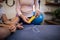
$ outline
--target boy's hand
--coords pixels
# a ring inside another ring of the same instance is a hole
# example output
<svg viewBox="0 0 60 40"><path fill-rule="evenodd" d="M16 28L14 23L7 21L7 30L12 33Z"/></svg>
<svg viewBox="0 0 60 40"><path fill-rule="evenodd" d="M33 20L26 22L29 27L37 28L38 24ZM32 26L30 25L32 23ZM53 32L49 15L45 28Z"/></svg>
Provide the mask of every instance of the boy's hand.
<svg viewBox="0 0 60 40"><path fill-rule="evenodd" d="M15 25L11 25L9 28L9 29L11 32L15 32L16 30L16 26Z"/></svg>
<svg viewBox="0 0 60 40"><path fill-rule="evenodd" d="M8 29L12 32L15 32L16 31L16 27L13 25L7 25L4 27Z"/></svg>

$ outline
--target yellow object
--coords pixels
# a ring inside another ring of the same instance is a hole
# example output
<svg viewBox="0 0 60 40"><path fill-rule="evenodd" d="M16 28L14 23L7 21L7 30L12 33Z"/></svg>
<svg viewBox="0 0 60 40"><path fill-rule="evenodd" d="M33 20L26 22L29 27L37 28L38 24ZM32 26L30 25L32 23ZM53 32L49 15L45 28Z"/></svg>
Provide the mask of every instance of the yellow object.
<svg viewBox="0 0 60 40"><path fill-rule="evenodd" d="M35 18L35 16L32 16L28 22L31 23Z"/></svg>

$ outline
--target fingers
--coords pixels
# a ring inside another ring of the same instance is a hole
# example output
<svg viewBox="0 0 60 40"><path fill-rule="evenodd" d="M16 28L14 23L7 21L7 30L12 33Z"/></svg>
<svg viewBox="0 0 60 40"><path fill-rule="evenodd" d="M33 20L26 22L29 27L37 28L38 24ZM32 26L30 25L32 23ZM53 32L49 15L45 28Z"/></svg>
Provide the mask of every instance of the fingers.
<svg viewBox="0 0 60 40"><path fill-rule="evenodd" d="M20 29L20 30L24 28L23 26L19 26L18 29Z"/></svg>
<svg viewBox="0 0 60 40"><path fill-rule="evenodd" d="M23 15L20 17L22 18L24 22L28 23L29 20L30 19Z"/></svg>
<svg viewBox="0 0 60 40"><path fill-rule="evenodd" d="M36 11L35 17L36 16L37 18L40 14L40 11Z"/></svg>
<svg viewBox="0 0 60 40"><path fill-rule="evenodd" d="M26 23L30 24L30 22L28 22L29 20L28 16L27 18L26 16L25 21Z"/></svg>
<svg viewBox="0 0 60 40"><path fill-rule="evenodd" d="M25 18L28 22L29 18L25 16Z"/></svg>
<svg viewBox="0 0 60 40"><path fill-rule="evenodd" d="M15 32L16 31L16 27L15 27L11 29L11 32Z"/></svg>
<svg viewBox="0 0 60 40"><path fill-rule="evenodd" d="M9 28L11 32L15 32L16 31L16 27L12 25L12 26L9 27Z"/></svg>
<svg viewBox="0 0 60 40"><path fill-rule="evenodd" d="M20 30L24 28L22 25L22 23L18 24L17 23L17 28L20 29Z"/></svg>
<svg viewBox="0 0 60 40"><path fill-rule="evenodd" d="M28 21L25 17L23 18L24 22L28 23Z"/></svg>

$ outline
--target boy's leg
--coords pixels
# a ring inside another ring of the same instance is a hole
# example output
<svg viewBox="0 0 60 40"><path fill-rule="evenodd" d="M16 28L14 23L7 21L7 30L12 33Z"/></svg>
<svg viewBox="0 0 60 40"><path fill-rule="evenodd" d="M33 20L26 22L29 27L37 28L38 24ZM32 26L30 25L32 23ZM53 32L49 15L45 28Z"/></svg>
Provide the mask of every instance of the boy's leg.
<svg viewBox="0 0 60 40"><path fill-rule="evenodd" d="M7 17L4 13L1 18L3 22L4 22L8 21Z"/></svg>
<svg viewBox="0 0 60 40"><path fill-rule="evenodd" d="M19 24L18 25L19 20L20 22L19 17L16 17L12 18L9 22L7 18L5 18L7 19L3 18L6 22L3 23L10 25L14 25L18 24L17 27L20 29L24 27L20 25L22 24Z"/></svg>
<svg viewBox="0 0 60 40"><path fill-rule="evenodd" d="M20 20L19 20L19 17L15 17L15 18L11 19L11 22L13 22L14 25L16 25L16 26L18 29L23 29L24 27L22 26L22 23L19 23ZM17 24L17 25L16 25Z"/></svg>
<svg viewBox="0 0 60 40"><path fill-rule="evenodd" d="M18 22L19 20L19 18L17 17L12 18L11 21L8 20L6 15L4 13L2 16L2 21L7 24L9 24L13 23L14 24Z"/></svg>
<svg viewBox="0 0 60 40"><path fill-rule="evenodd" d="M10 25L10 24L14 24L14 25L19 22L19 18L17 17L12 18L11 20L5 19L7 20L3 23Z"/></svg>
<svg viewBox="0 0 60 40"><path fill-rule="evenodd" d="M10 31L6 28L2 27L0 27L0 40L4 39L8 36L10 35Z"/></svg>
<svg viewBox="0 0 60 40"><path fill-rule="evenodd" d="M15 17L11 19L11 21L13 24L17 24L19 22L19 18L17 17Z"/></svg>

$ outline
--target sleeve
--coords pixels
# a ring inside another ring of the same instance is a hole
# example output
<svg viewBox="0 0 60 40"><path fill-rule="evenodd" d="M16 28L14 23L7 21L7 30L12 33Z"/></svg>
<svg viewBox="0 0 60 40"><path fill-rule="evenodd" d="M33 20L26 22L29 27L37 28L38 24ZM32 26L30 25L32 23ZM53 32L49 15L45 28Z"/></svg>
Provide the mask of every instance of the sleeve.
<svg viewBox="0 0 60 40"><path fill-rule="evenodd" d="M34 1L35 7L35 11L38 10L39 10L39 2L38 1L40 0L36 0Z"/></svg>
<svg viewBox="0 0 60 40"><path fill-rule="evenodd" d="M18 14L18 15L22 14L20 10L21 7L19 3L19 0L16 0L16 10Z"/></svg>

